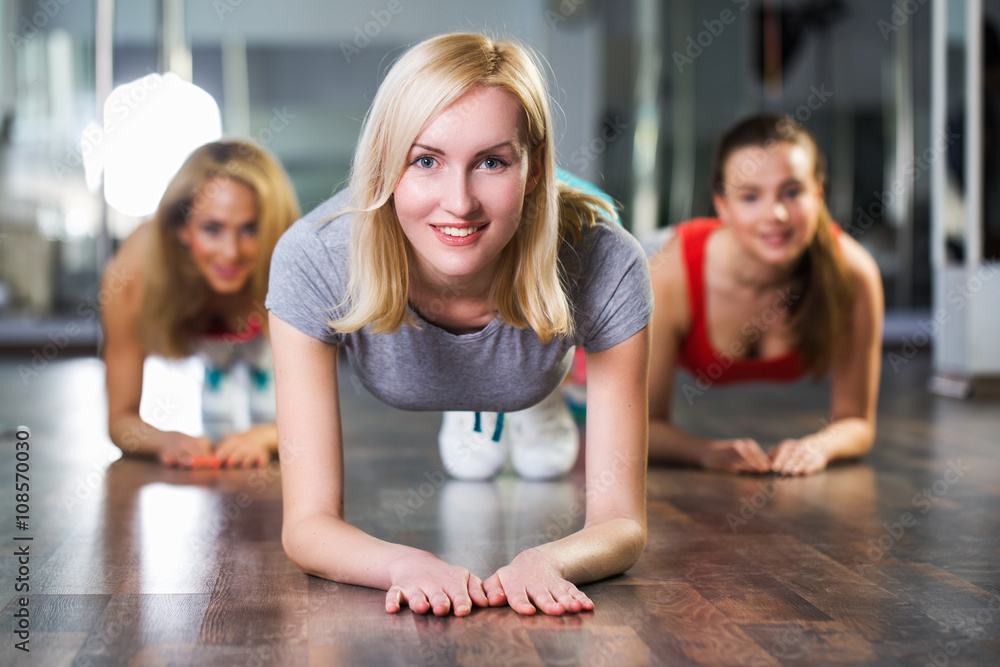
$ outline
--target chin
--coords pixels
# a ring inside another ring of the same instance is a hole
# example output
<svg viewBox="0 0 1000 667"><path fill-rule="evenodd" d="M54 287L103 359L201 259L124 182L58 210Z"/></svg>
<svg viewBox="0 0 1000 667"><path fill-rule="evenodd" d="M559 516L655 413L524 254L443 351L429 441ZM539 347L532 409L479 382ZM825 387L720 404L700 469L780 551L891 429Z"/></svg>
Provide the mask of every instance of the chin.
<svg viewBox="0 0 1000 667"><path fill-rule="evenodd" d="M234 295L244 291L250 281L247 277L239 280L225 281L215 280L207 281L208 285L212 292L221 295Z"/></svg>

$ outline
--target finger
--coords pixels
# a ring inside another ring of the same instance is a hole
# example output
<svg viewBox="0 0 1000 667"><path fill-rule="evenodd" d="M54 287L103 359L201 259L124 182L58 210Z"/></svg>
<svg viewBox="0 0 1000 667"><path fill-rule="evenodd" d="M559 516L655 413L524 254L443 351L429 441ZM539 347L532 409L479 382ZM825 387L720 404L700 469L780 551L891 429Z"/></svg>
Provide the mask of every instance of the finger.
<svg viewBox="0 0 1000 667"><path fill-rule="evenodd" d="M402 590L397 586L392 586L387 592L385 602L385 608L387 613L398 613L401 609L403 598Z"/></svg>
<svg viewBox="0 0 1000 667"><path fill-rule="evenodd" d="M582 601L578 599L568 590L567 590L553 594L554 599L564 608L566 612L576 613L583 609Z"/></svg>
<svg viewBox="0 0 1000 667"><path fill-rule="evenodd" d="M493 607L507 605L507 599L506 594L501 583L498 575L494 574L483 583L483 590L489 606Z"/></svg>
<svg viewBox="0 0 1000 667"><path fill-rule="evenodd" d="M557 596L557 600L570 612L577 612L587 610L591 610L595 607L589 597L574 586L569 586L563 593Z"/></svg>
<svg viewBox="0 0 1000 667"><path fill-rule="evenodd" d="M408 592L400 588L400 599L401 603L405 603L414 613L424 614L431 610L431 606L425 593L418 589L414 589Z"/></svg>
<svg viewBox="0 0 1000 667"><path fill-rule="evenodd" d="M452 605L451 599L445 592L441 591L432 596L430 599L430 607L434 615L439 616L447 615L451 611Z"/></svg>
<svg viewBox="0 0 1000 667"><path fill-rule="evenodd" d="M479 607L486 607L490 606L488 597L485 592L483 583L476 575L470 575L468 586L468 593L473 604ZM456 615L458 613L456 608Z"/></svg>
<svg viewBox="0 0 1000 667"><path fill-rule="evenodd" d="M544 589L531 596L532 601L537 609L548 615L561 615L566 612L566 608L556 600L551 591Z"/></svg>
<svg viewBox="0 0 1000 667"><path fill-rule="evenodd" d="M576 591L575 597L579 600L581 604L582 610L589 611L593 611L595 607L594 602L587 595L580 591Z"/></svg>
<svg viewBox="0 0 1000 667"><path fill-rule="evenodd" d="M197 445L197 450L203 455L211 455L213 451L213 447L212 443L210 439L204 436L199 437L195 438Z"/></svg>
<svg viewBox="0 0 1000 667"><path fill-rule="evenodd" d="M767 455L756 441L752 439L746 439L740 441L737 445L737 449L746 461L747 469L756 472L765 472L770 470L771 462Z"/></svg>
<svg viewBox="0 0 1000 667"><path fill-rule="evenodd" d="M470 572L467 579L462 579L462 585L453 587L449 586L445 591L448 603L450 609L453 609L456 616L464 616L470 614L472 607L472 599L469 592L472 576ZM437 615L437 608L435 612Z"/></svg>
<svg viewBox="0 0 1000 667"><path fill-rule="evenodd" d="M787 465L791 452L791 448L786 441L772 448L769 453L769 457L771 460L771 469L775 472L782 472Z"/></svg>
<svg viewBox="0 0 1000 667"><path fill-rule="evenodd" d="M507 590L506 594L508 605L516 612L525 615L532 615L536 613L536 609L529 599L527 592L523 589L519 589L513 592Z"/></svg>

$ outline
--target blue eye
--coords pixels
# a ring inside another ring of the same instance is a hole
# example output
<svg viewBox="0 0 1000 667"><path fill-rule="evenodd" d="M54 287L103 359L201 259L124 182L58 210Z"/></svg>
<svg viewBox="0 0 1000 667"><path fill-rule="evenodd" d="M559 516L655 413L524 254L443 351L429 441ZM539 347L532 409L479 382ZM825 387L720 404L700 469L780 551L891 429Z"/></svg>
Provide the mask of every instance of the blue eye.
<svg viewBox="0 0 1000 667"><path fill-rule="evenodd" d="M740 199L745 202L749 202L748 203L756 201L757 198L756 195L750 194L745 194L747 195L743 195Z"/></svg>
<svg viewBox="0 0 1000 667"><path fill-rule="evenodd" d="M434 167L437 163L436 159L430 156L424 156L419 157L410 164L416 165L422 168L427 169Z"/></svg>
<svg viewBox="0 0 1000 667"><path fill-rule="evenodd" d="M208 234L215 235L221 232L221 227L218 223L210 222L202 225L202 230Z"/></svg>
<svg viewBox="0 0 1000 667"><path fill-rule="evenodd" d="M495 157L488 157L480 164L488 170L493 170L498 169L502 167L507 166L507 163L499 158Z"/></svg>
<svg viewBox="0 0 1000 667"><path fill-rule="evenodd" d="M244 225L241 229L240 233L245 236L250 237L256 236L258 231L258 224L255 222Z"/></svg>

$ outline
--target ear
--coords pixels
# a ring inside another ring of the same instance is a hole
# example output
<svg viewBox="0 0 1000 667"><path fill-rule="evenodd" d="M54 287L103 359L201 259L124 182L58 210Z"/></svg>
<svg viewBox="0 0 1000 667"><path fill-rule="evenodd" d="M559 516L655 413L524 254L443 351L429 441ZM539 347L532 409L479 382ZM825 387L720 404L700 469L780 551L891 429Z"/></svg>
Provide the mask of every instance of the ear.
<svg viewBox="0 0 1000 667"><path fill-rule="evenodd" d="M717 217L725 223L729 219L728 203L724 195L720 194L718 190L714 190L712 200Z"/></svg>
<svg viewBox="0 0 1000 667"><path fill-rule="evenodd" d="M190 222L186 220L177 230L177 236L182 246L186 247L190 247L191 243L191 235Z"/></svg>
<svg viewBox="0 0 1000 667"><path fill-rule="evenodd" d="M818 182L816 188L817 195L820 201L825 201L825 191L823 182Z"/></svg>
<svg viewBox="0 0 1000 667"><path fill-rule="evenodd" d="M535 188L541 178L542 172L542 161L546 145L544 142L533 150L529 160L529 171L525 191L525 196L531 193Z"/></svg>

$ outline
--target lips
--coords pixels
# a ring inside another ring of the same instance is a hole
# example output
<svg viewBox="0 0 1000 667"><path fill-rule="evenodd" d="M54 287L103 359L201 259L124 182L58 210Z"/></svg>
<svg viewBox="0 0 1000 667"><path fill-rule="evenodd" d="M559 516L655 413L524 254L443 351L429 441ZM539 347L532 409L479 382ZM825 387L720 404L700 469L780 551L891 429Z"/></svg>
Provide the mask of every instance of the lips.
<svg viewBox="0 0 1000 667"><path fill-rule="evenodd" d="M759 235L760 240L766 245L773 247L779 247L789 242L793 236L791 228L766 232Z"/></svg>
<svg viewBox="0 0 1000 667"><path fill-rule="evenodd" d="M238 266L234 267L226 267L215 265L213 270L219 278L226 280L232 280L240 277L243 271L241 267Z"/></svg>
<svg viewBox="0 0 1000 667"><path fill-rule="evenodd" d="M471 244L481 236L486 227L488 227L488 223L477 223L479 224L454 225L430 225L438 239L449 245L458 246Z"/></svg>

